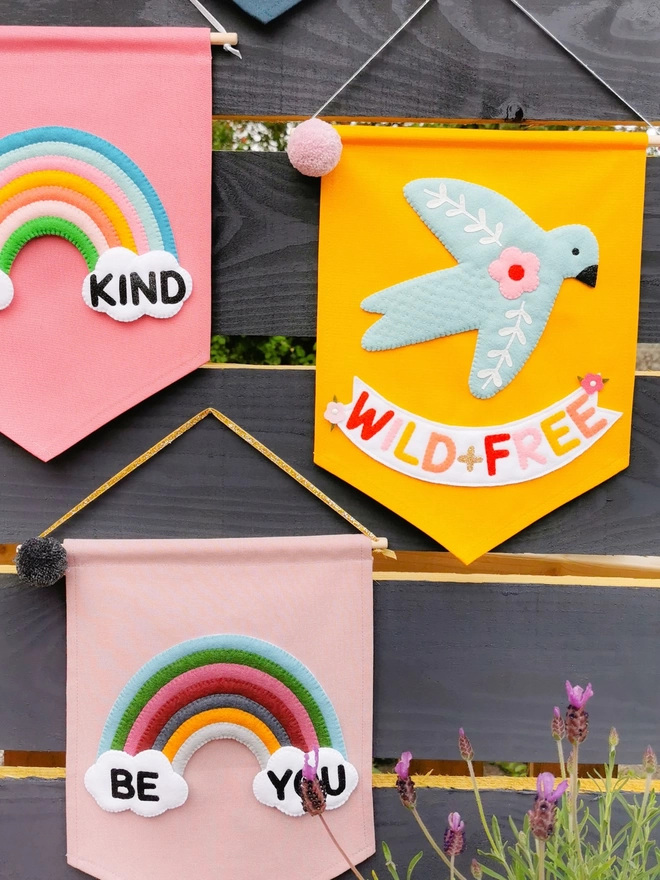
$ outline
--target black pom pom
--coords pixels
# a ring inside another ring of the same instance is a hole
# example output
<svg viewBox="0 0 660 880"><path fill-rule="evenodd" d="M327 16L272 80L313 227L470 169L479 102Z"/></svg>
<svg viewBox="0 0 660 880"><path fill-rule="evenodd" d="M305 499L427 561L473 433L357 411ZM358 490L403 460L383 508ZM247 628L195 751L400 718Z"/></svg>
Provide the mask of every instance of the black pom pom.
<svg viewBox="0 0 660 880"><path fill-rule="evenodd" d="M43 587L55 584L65 573L67 566L67 555L64 546L54 538L48 537L38 537L25 540L18 548L15 561L18 576L33 586Z"/></svg>

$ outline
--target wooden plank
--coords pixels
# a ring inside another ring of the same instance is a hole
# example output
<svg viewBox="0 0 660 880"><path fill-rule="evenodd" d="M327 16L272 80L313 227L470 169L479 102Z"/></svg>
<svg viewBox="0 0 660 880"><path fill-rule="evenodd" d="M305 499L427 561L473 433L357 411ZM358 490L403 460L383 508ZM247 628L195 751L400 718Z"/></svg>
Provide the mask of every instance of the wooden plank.
<svg viewBox="0 0 660 880"><path fill-rule="evenodd" d="M347 117L506 118L520 111L529 119L630 119L632 114L506 0L466 0L458 5L452 0L439 0L429 6L381 57L330 107L332 113ZM214 48L214 110L220 114L261 118L309 116L368 58L419 4L420 0L351 0L308 0L266 27L240 11L230 0L208 0L208 7L230 31L238 31L243 61ZM652 117L660 117L657 84L660 62L652 37L658 28L654 5L631 0L603 0L597 4L575 6L574 0L526 0L526 6L642 111ZM0 15L3 24L127 26L136 25L205 25L204 20L190 4L174 0L90 0L86 3L57 0L35 4L1 0Z"/></svg>
<svg viewBox="0 0 660 880"><path fill-rule="evenodd" d="M64 792L64 780L48 780L31 778L26 780L0 780L0 859L4 880L80 880L87 875L68 867L65 858L66 846ZM434 880L447 874L425 840L411 815L401 804L397 794L393 789L375 789L374 800L377 854L359 867L364 877L370 877L373 869L382 880L388 876L381 849L381 842L386 840L402 877L412 856L421 850L425 853L414 872L414 880ZM424 821L441 842L449 811L458 811L466 824L466 852L456 860L457 869L470 877L469 863L478 851L488 847L479 819L473 795L469 792L438 789L418 790L418 809ZM533 794L511 791L487 791L482 794L486 816L498 815L504 839L508 839L511 834L507 819L510 815L519 827L533 800ZM617 829L622 824L623 813L615 809L612 828ZM312 874L314 852L306 854ZM346 872L338 880L351 880L352 874ZM218 866L218 876L222 876L222 866Z"/></svg>
<svg viewBox="0 0 660 880"><path fill-rule="evenodd" d="M43 463L0 435L0 542L15 543L40 532L148 448L205 407L215 406L253 434L377 534L387 537L395 550L437 550L442 548L417 529L340 480L312 464L313 371L237 370L199 370L139 405L50 462ZM352 527L215 420L205 420L61 528L60 537L224 537L340 533ZM628 554L656 555L660 519L660 494L656 487L660 458L657 436L660 423L660 383L651 377L636 380L631 465L627 470L543 518L497 548L506 553Z"/></svg>
<svg viewBox="0 0 660 880"><path fill-rule="evenodd" d="M594 684L596 696L591 704L591 735L581 749L582 761L595 763L604 759L609 728L615 724L621 736L620 761L638 764L648 742L655 744L660 723L660 704L646 696L660 688L660 644L657 638L657 621L660 614L660 589L519 584L477 584L382 581L375 584L375 621L374 755L391 759L407 748L420 759L457 760L457 730L462 725L469 731L478 761L555 762L557 749L548 731L554 705L565 705L564 680ZM65 612L63 584L45 591L19 586L15 577L0 577L0 668L12 669L12 675L0 678L0 743L4 748L40 751L64 749L65 657Z"/></svg>
<svg viewBox="0 0 660 880"><path fill-rule="evenodd" d="M213 216L214 220L214 332L229 334L316 336L316 303L319 183L296 173L283 153L215 153L214 158ZM660 342L660 158L647 161L647 185L644 228L639 342Z"/></svg>

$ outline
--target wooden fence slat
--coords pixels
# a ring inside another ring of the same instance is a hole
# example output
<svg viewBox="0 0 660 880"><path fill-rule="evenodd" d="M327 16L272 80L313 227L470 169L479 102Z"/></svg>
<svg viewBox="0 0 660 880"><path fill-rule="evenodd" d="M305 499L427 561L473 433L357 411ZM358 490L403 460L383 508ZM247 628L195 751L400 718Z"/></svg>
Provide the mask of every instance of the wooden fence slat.
<svg viewBox="0 0 660 880"><path fill-rule="evenodd" d="M82 880L87 875L67 866L65 856L66 849L64 781L31 778L24 780L0 779L0 862L3 880ZM436 880L446 872L423 837L411 814L401 804L395 790L376 788L373 792L377 853L359 866L363 876L370 877L373 869L382 880L389 876L381 850L381 841L387 841L400 874L404 877L409 860L419 851L425 852L414 873L414 880ZM418 789L418 808L425 823L441 842L449 812L458 811L466 824L466 852L456 859L456 867L467 876L471 876L469 864L478 851L488 848L471 792L440 789ZM497 815L504 839L510 839L509 815L520 828L525 813L533 803L533 794L508 791L484 791L482 795L486 816ZM623 811L615 807L612 826L615 831L623 824ZM310 863L310 877L314 872L314 851L310 850L305 857ZM351 880L353 874L346 872L337 880ZM223 876L222 866L218 864L218 877ZM652 836L658 838L657 830ZM332 827L332 816L328 820Z"/></svg>
<svg viewBox="0 0 660 880"><path fill-rule="evenodd" d="M605 760L609 727L615 725L621 737L620 761L638 764L648 742L659 748L660 702L647 696L660 690L660 644L657 638L657 621L660 615L660 589L530 584L476 584L385 581L375 583L375 637L374 754L390 759L408 748L419 758L457 760L457 730L463 725L470 734L478 760L556 762L556 747L548 732L554 705L565 705L564 679L585 685L591 679L597 694L590 706L592 732L580 752L582 761L594 763ZM2 575L0 581L0 668L13 670L11 675L0 677L0 748L40 751L64 749L65 659L65 612L63 583L47 591L17 586L16 577Z"/></svg>
<svg viewBox="0 0 660 880"><path fill-rule="evenodd" d="M520 109L528 119L630 119L632 114L506 0L466 0L459 4L446 0L431 4L396 42L331 106L331 113L351 117L505 118ZM219 114L257 117L309 116L343 83L419 4L420 0L397 2L378 0L306 0L286 15L266 27L240 11L231 0L208 0L208 7L228 29L239 33L243 62L218 48L214 50L214 111ZM633 0L614 0L576 7L572 0L526 0L528 8L649 117L660 117L657 84L660 60L650 35L658 31L654 5ZM0 0L0 20L6 25L202 26L206 23L190 4L174 0L91 0L75 3L59 0L36 4Z"/></svg>
<svg viewBox="0 0 660 880"><path fill-rule="evenodd" d="M220 152L214 154L213 218L214 264L214 332L229 334L316 336L316 319L318 216L320 192L319 181L306 178L292 169L285 154ZM660 342L660 158L647 161L647 182L641 283L640 342Z"/></svg>
<svg viewBox="0 0 660 880"><path fill-rule="evenodd" d="M15 543L38 533L165 435L209 405L223 411L302 473L378 535L388 536L392 548L404 550L439 550L439 546L420 531L352 487L312 464L314 372L308 371L200 369L126 413L47 464L42 462L0 435L0 542ZM213 420L205 420L58 530L59 537L227 537L340 533L352 529L348 524L253 449ZM660 382L652 377L636 379L631 463L628 469L533 524L497 548L503 552L657 555L660 526L660 448L657 439L660 422Z"/></svg>

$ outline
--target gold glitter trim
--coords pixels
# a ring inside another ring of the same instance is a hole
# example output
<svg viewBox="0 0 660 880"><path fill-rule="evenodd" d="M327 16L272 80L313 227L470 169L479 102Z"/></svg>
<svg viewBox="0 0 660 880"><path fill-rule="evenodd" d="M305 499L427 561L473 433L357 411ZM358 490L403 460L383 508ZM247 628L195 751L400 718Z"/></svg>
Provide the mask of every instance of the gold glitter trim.
<svg viewBox="0 0 660 880"><path fill-rule="evenodd" d="M363 534L371 539L374 544L374 551L395 558L393 551L387 550L387 539L379 538L281 458L224 414L213 408L206 408L170 433L91 493L41 533L40 537L46 537L130 474L205 418L211 415L264 456Z"/></svg>

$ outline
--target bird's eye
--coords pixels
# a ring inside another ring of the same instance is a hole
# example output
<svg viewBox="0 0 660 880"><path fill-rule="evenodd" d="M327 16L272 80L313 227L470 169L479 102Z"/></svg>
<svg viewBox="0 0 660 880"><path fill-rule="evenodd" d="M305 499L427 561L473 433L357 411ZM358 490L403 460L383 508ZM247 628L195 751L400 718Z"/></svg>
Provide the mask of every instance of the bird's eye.
<svg viewBox="0 0 660 880"><path fill-rule="evenodd" d="M572 253L572 254L576 256L580 254L580 250L577 248L573 248Z"/></svg>

